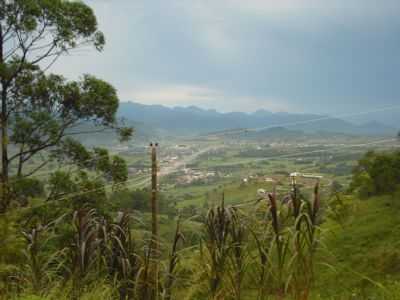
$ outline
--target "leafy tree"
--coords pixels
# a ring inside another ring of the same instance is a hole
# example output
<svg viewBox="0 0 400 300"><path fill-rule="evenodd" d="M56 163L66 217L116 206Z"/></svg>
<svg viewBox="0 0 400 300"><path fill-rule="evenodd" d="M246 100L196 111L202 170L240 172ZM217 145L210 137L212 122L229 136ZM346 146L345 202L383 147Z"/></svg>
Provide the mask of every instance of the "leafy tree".
<svg viewBox="0 0 400 300"><path fill-rule="evenodd" d="M52 201L51 206L55 208L58 206L63 213L76 209L87 207L94 208L101 212L106 212L110 205L106 194L106 190L103 181L96 177L92 179L86 171L81 171L74 175L61 171L57 171L50 176L49 184L50 193L47 200ZM54 212L46 212L47 215Z"/></svg>
<svg viewBox="0 0 400 300"><path fill-rule="evenodd" d="M123 159L117 156L114 156L112 162L110 169L110 175L113 181L116 182L123 182L127 180L128 176L128 171L126 163Z"/></svg>
<svg viewBox="0 0 400 300"><path fill-rule="evenodd" d="M356 190L361 197L368 197L374 195L389 194L395 192L400 184L400 152L388 153L382 153L368 152L358 163L356 167L354 168L352 181L350 187L351 190Z"/></svg>
<svg viewBox="0 0 400 300"><path fill-rule="evenodd" d="M15 197L19 200L19 204L23 206L27 204L29 198L39 197L44 195L44 186L42 182L37 179L33 178L24 178L22 179L13 181L11 185L13 193L15 194Z"/></svg>
<svg viewBox="0 0 400 300"><path fill-rule="evenodd" d="M1 151L3 191L7 191L9 185L10 169L11 164L17 164L17 178L29 176L45 166L48 160L27 173L23 173L25 164L44 151L60 147L67 138L82 133L82 125L88 122L98 127L89 132L100 131L110 128L117 130L122 139L128 139L132 133L132 129L121 127L115 117L118 106L118 98L115 89L106 82L89 75L83 75L79 81L69 81L61 76L47 73L49 67L64 54L80 47L92 46L100 52L106 43L103 34L98 30L96 18L91 8L79 1L57 0L0 0L0 99ZM0 210L4 211L9 204L4 192ZM16 151L10 152L11 144Z"/></svg>
<svg viewBox="0 0 400 300"><path fill-rule="evenodd" d="M110 155L107 149L97 147L90 151L83 146L80 142L70 138L66 138L62 143L62 148L53 152L53 155L60 161L70 161L82 168L99 173L108 181L112 181L115 183L121 183L127 180L128 176L128 168L124 159L118 156L110 156Z"/></svg>
<svg viewBox="0 0 400 300"><path fill-rule="evenodd" d="M71 175L65 172L59 171L57 171L52 174L51 175L49 181L49 187L50 193L48 198L51 199L56 199L61 197L66 194L72 194L77 192L78 191L78 187L77 185L71 176Z"/></svg>
<svg viewBox="0 0 400 300"><path fill-rule="evenodd" d="M130 211L134 210L142 212L151 212L151 208L149 200L151 196L150 190L143 189L139 189L133 190L122 189L114 192L110 196L110 203L115 207L123 211ZM176 208L174 204L174 199L168 198L163 194L161 192L159 195L159 213L168 215L169 217L176 216L177 212Z"/></svg>
<svg viewBox="0 0 400 300"><path fill-rule="evenodd" d="M333 180L331 186L331 195L335 195L339 193L343 190L343 185L339 182L335 180Z"/></svg>

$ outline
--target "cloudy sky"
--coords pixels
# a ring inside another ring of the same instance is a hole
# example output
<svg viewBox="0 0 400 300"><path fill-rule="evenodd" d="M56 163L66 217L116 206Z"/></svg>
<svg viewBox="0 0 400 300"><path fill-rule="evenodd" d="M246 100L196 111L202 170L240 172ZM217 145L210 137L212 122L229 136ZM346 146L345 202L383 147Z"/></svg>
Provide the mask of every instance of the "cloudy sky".
<svg viewBox="0 0 400 300"><path fill-rule="evenodd" d="M112 83L118 90L121 101L135 101L139 103L187 106L192 105L224 111L254 111L258 109L277 111L329 113L348 113L400 104L400 1L396 0L130 0L86 0L95 11L101 30L106 34L107 42L105 50L99 54L94 51L83 50L61 60L54 66L53 71L62 73L73 79L83 73L92 73Z"/></svg>

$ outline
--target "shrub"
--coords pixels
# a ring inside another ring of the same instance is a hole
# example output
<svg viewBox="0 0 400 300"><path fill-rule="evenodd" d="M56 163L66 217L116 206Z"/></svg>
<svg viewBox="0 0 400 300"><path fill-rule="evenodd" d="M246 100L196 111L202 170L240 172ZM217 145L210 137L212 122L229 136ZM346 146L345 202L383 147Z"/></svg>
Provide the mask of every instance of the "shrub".
<svg viewBox="0 0 400 300"><path fill-rule="evenodd" d="M365 198L375 195L392 194L396 191L400 183L400 150L392 153L381 153L369 152L361 159L359 161L355 169L354 167L352 181L350 187L350 191L356 191L360 197Z"/></svg>

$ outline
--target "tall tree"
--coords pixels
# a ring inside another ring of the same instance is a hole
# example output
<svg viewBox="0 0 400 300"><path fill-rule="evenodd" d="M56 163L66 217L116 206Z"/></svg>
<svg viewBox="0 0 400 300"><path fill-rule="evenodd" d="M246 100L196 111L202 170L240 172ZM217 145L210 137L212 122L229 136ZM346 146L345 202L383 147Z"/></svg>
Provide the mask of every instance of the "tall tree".
<svg viewBox="0 0 400 300"><path fill-rule="evenodd" d="M0 115L1 135L2 191L8 190L11 164L17 166L16 176L21 177L33 174L45 165L45 162L27 174L22 173L25 163L44 151L60 146L67 137L82 133L82 124L89 122L97 126L97 130L102 130L106 127L116 129L123 138L128 138L133 131L129 128L120 127L115 117L118 106L118 99L115 89L107 83L90 75L85 75L77 82L68 81L61 76L48 74L47 69L63 55L78 48L91 46L100 51L104 48L105 37L98 29L96 18L91 8L79 1L57 0L0 0L0 98L1 102ZM3 196L1 211L5 209L7 204Z"/></svg>

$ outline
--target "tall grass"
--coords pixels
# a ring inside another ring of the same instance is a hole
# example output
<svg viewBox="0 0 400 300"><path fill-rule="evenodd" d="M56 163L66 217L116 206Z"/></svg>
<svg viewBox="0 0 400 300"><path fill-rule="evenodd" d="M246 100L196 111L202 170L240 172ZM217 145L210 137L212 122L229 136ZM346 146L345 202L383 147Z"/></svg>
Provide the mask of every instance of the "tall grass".
<svg viewBox="0 0 400 300"><path fill-rule="evenodd" d="M246 226L240 216L238 211L234 210L231 215L231 224L229 233L231 238L230 244L229 259L229 264L228 275L231 283L233 295L234 299L238 300L242 299L242 295L243 283L246 273L248 266L249 261L248 244L248 231L246 230Z"/></svg>
<svg viewBox="0 0 400 300"><path fill-rule="evenodd" d="M177 279L176 276L176 270L179 260L179 256L178 249L180 241L184 242L184 236L180 228L180 218L178 218L174 237L171 250L168 261L168 266L164 282L164 287L162 295L165 300L172 300L172 292L173 286Z"/></svg>
<svg viewBox="0 0 400 300"><path fill-rule="evenodd" d="M306 300L310 299L314 276L315 253L318 249L320 213L321 202L319 188L317 183L311 201L301 197L297 188L293 190L289 202L282 201L275 191L266 195L254 209L249 209L226 205L224 196L220 205L210 208L203 219L203 230L200 244L192 248L199 251L198 269L192 271L192 282L197 281L201 287L208 287L193 293L192 299L231 299L235 300L250 299L283 299ZM174 290L175 285L184 286L183 278L178 276L179 264L183 263L180 254L184 239L179 219L172 240L167 247L160 243L160 253L155 256L151 251L151 241L141 240L134 240L131 231L134 226L131 215L124 213L118 213L113 217L100 215L95 209L81 208L64 217L62 227L59 220L45 226L38 225L24 231L26 260L22 277L26 283L25 291L39 296L63 299L56 296L55 287L63 294L68 295L69 299L89 299L88 291L99 283L104 289L102 293L111 299L170 300L175 299L174 291L182 296L182 291ZM64 232L61 241L58 236L67 221L69 224L70 232ZM185 274L186 279L191 275Z"/></svg>
<svg viewBox="0 0 400 300"><path fill-rule="evenodd" d="M256 293L255 299L286 299L304 300L309 299L313 281L315 252L318 248L318 227L320 207L319 184L314 189L313 199L309 201L299 196L299 192L296 187L291 195L291 201L287 204L279 200L276 192L268 193L258 210L268 209L266 214L240 210L231 206L226 207L223 200L220 205L209 209L204 226L205 230L202 249L204 265L209 283L209 299L240 299Z"/></svg>
<svg viewBox="0 0 400 300"><path fill-rule="evenodd" d="M206 220L204 225L205 229L205 249L206 261L209 260L209 265L205 266L208 272L209 290L210 299L219 299L224 292L223 289L223 283L226 264L229 256L230 246L229 235L231 230L232 214L234 214L234 210L230 208L226 208L224 204L224 198L221 205L211 209L207 212Z"/></svg>
<svg viewBox="0 0 400 300"><path fill-rule="evenodd" d="M22 232L23 235L26 241L26 247L23 252L26 258L25 271L26 280L36 294L39 294L45 285L49 284L54 278L57 270L56 266L61 253L58 250L51 255L46 255L44 249L52 237L52 234L50 224L46 225L47 226L38 225L29 231Z"/></svg>

